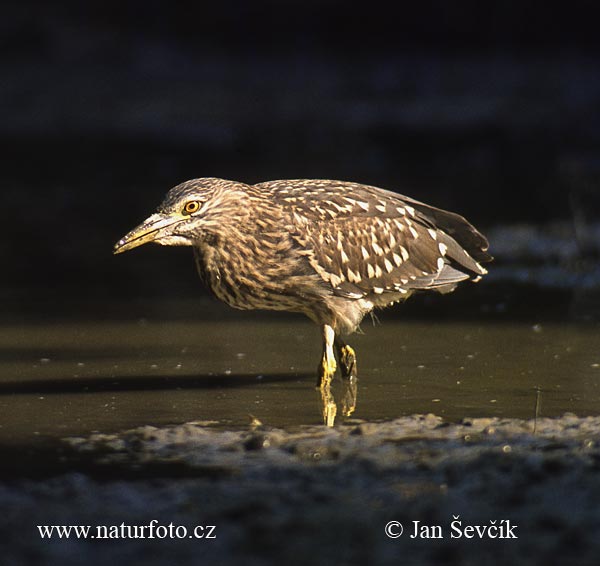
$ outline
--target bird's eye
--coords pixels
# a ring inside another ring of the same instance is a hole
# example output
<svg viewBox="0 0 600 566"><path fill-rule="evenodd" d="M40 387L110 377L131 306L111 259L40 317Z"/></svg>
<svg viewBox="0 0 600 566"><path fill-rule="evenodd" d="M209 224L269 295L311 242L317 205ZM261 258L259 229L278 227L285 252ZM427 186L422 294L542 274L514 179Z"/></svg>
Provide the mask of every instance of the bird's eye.
<svg viewBox="0 0 600 566"><path fill-rule="evenodd" d="M197 212L200 207L200 203L197 201L188 201L184 206L183 210L183 214L187 215Z"/></svg>

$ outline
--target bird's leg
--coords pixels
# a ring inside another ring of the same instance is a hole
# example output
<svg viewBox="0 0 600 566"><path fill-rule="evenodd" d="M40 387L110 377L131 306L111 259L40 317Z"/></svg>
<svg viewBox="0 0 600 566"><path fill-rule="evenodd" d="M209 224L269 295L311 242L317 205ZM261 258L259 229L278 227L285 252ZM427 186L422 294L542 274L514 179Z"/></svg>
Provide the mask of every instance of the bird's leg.
<svg viewBox="0 0 600 566"><path fill-rule="evenodd" d="M338 337L335 338L335 348L340 363L343 387L342 412L344 416L350 416L354 411L356 407L357 397L357 366L356 355L354 349L343 341Z"/></svg>
<svg viewBox="0 0 600 566"><path fill-rule="evenodd" d="M322 411L324 423L328 426L333 426L337 411L337 407L331 389L331 383L336 371L337 366L333 349L335 337L335 333L332 327L328 325L323 325L323 350L322 359L318 369L318 376L317 387L319 387L322 407Z"/></svg>

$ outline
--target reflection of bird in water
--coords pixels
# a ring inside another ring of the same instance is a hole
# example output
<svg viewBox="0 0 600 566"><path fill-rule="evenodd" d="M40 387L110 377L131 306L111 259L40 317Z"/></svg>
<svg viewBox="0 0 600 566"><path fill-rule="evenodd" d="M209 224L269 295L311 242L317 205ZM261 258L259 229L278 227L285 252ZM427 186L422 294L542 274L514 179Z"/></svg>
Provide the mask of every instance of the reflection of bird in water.
<svg viewBox="0 0 600 566"><path fill-rule="evenodd" d="M327 180L280 180L251 185L214 178L202 178L185 182L171 189L157 211L114 245L116 254L149 242L192 246L200 275L217 298L238 309L266 309L302 312L322 327L323 351L318 370L324 421L333 425L337 409L329 386L339 363L345 391L341 409L349 416L355 408L357 368L355 351L340 338L355 331L367 312L407 299L414 291L433 290L444 293L452 291L459 282L466 280L476 281L487 271L479 264L490 260L487 239L462 217L392 192L356 183Z"/></svg>

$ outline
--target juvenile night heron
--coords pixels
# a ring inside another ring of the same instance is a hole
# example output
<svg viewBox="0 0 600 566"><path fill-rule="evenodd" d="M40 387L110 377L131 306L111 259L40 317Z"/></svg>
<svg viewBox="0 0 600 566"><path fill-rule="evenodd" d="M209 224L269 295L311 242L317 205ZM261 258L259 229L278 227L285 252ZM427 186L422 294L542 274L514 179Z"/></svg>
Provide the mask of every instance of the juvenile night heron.
<svg viewBox="0 0 600 566"><path fill-rule="evenodd" d="M460 281L478 281L486 272L481 263L491 260L486 238L461 216L386 190L357 183L328 180L278 180L251 185L217 178L201 178L185 182L171 189L157 211L115 244L114 253L120 253L149 242L165 245L192 245L199 275L217 298L237 309L271 309L304 313L322 328L323 348L318 374L324 422L333 425L337 410L330 386L339 362L344 385L342 411L346 415L353 413L356 401L357 362L354 350L342 340L342 336L354 332L365 315L371 311L406 299L415 291L432 290L444 293L452 291Z"/></svg>

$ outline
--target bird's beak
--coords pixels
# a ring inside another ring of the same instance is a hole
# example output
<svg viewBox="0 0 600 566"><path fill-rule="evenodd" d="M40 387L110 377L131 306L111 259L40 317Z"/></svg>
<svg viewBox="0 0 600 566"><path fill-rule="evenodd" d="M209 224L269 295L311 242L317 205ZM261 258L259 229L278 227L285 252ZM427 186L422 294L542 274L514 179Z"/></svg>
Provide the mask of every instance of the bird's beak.
<svg viewBox="0 0 600 566"><path fill-rule="evenodd" d="M180 218L170 216L162 214L154 214L128 233L115 244L113 252L115 254L121 253L142 245L146 243L154 241L162 235L164 229L181 220Z"/></svg>

